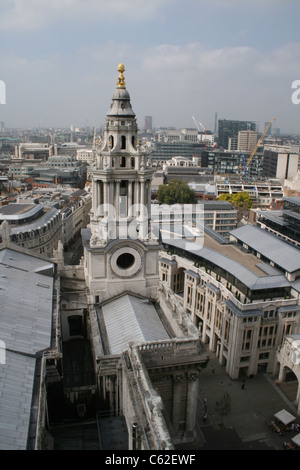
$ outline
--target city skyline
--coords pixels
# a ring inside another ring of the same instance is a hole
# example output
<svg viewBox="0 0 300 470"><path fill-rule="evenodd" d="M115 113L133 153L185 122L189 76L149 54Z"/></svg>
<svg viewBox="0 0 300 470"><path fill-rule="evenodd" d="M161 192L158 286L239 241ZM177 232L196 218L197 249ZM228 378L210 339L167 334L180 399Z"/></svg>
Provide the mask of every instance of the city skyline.
<svg viewBox="0 0 300 470"><path fill-rule="evenodd" d="M274 127L280 128L282 132L299 133L300 105L292 103L292 82L300 79L298 66L300 57L298 22L300 4L294 0L266 0L260 1L214 0L210 2L187 0L184 4L178 0L166 0L147 2L143 0L101 0L63 0L57 1L7 0L0 5L0 79L6 83L6 104L0 106L0 119L9 127L91 127L103 125L103 118L110 106L106 91L111 88L119 62L124 62L126 85L132 97L133 108L139 119L138 124L143 129L145 115L153 116L153 126L195 127L192 116L213 131L216 111L219 119L251 120L256 122L261 132L266 122L275 117Z"/></svg>

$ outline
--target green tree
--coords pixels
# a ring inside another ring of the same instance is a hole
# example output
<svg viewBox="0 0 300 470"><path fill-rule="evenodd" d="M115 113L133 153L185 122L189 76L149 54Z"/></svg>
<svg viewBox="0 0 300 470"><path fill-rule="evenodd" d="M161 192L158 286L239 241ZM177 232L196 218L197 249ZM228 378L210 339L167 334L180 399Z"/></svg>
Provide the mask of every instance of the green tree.
<svg viewBox="0 0 300 470"><path fill-rule="evenodd" d="M222 194L218 197L218 200L223 200L230 201L234 206L239 207L243 207L245 202L247 204L247 208L248 210L252 207L252 202L248 192L246 191L241 191L234 194L230 194L226 193Z"/></svg>
<svg viewBox="0 0 300 470"><path fill-rule="evenodd" d="M158 198L159 204L166 204L170 205L175 204L186 204L195 203L196 199L195 192L189 187L187 183L181 180L174 179L170 181L167 185L160 185L158 191Z"/></svg>

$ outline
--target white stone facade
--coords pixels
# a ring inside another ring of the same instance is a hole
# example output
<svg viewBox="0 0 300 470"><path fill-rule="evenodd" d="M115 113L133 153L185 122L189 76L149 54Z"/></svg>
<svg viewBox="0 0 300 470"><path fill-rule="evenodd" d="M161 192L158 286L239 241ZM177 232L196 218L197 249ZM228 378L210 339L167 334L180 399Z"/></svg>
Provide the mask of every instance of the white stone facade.
<svg viewBox="0 0 300 470"><path fill-rule="evenodd" d="M225 366L228 374L231 378L236 379L242 374L250 376L261 371L272 373L276 359L276 350L283 345L285 336L289 334L297 334L300 330L300 312L299 299L295 298L284 299L283 297L275 299L257 300L246 304L244 294L239 291L224 278L210 270L203 267L196 267L194 262L181 256L169 254L163 250L160 260L160 278L167 283L174 292L178 292L177 297L193 322L198 328L201 339L218 358L220 363Z"/></svg>
<svg viewBox="0 0 300 470"><path fill-rule="evenodd" d="M296 395L295 404L297 408L297 414L300 415L300 335L290 335L286 337L282 347L278 350L276 358L278 362L278 365L276 365L276 370L278 369L278 382L280 383L284 381L287 372L291 371L295 375L298 382L298 386Z"/></svg>

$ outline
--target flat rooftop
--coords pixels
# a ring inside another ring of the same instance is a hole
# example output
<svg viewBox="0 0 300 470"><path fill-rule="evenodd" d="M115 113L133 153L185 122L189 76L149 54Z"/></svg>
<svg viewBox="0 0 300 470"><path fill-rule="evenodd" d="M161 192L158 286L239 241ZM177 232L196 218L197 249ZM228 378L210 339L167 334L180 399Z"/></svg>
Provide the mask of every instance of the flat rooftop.
<svg viewBox="0 0 300 470"><path fill-rule="evenodd" d="M8 219L8 220L13 218L17 219L20 218L29 217L33 215L42 209L42 206L38 204L18 203L11 203L3 207L2 205L0 208L0 220Z"/></svg>
<svg viewBox="0 0 300 470"><path fill-rule="evenodd" d="M260 254L272 262L281 269L290 273L300 270L300 250L288 244L266 231L254 226L248 224L231 231L230 234L231 238L235 238L241 243L245 244L250 247L254 251Z"/></svg>
<svg viewBox="0 0 300 470"><path fill-rule="evenodd" d="M15 250L4 248L0 253L0 339L5 346L5 360L0 365L0 450L26 450L29 430L37 358L42 351L50 347L51 342L53 296L53 278L54 264L36 256L31 256Z"/></svg>

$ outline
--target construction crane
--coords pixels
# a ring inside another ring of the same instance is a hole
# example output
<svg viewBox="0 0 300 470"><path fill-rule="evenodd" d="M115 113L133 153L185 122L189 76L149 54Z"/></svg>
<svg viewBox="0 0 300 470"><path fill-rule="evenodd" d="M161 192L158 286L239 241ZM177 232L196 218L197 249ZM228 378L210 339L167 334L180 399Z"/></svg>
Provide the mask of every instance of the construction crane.
<svg viewBox="0 0 300 470"><path fill-rule="evenodd" d="M269 122L265 128L263 133L258 141L249 158L248 157L247 166L248 168L257 150L266 134L275 118L272 118Z"/></svg>
<svg viewBox="0 0 300 470"><path fill-rule="evenodd" d="M262 134L255 147L252 151L250 156L246 162L244 157L241 153L241 156L244 168L244 176L246 180L248 180L249 172L249 167L252 160L256 152L262 141L275 118L272 118L269 122L265 128L263 133Z"/></svg>
<svg viewBox="0 0 300 470"><path fill-rule="evenodd" d="M199 127L199 123L205 133L205 151L207 148L207 138L206 140L207 132L207 128L203 126L204 125L200 122L201 121L197 122L194 116L192 116L193 119L195 123L197 129L200 134L202 132Z"/></svg>

